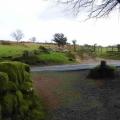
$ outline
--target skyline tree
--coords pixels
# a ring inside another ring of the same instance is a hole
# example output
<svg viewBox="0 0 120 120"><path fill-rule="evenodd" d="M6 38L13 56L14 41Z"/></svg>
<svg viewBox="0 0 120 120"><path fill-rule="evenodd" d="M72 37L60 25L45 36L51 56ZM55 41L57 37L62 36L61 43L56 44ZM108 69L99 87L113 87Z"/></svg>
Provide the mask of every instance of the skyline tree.
<svg viewBox="0 0 120 120"><path fill-rule="evenodd" d="M55 32L53 41L57 43L59 48L60 47L62 46L63 48L65 44L66 46L67 41L67 37L64 37L66 36L62 33L56 33Z"/></svg>
<svg viewBox="0 0 120 120"><path fill-rule="evenodd" d="M15 32L11 33L11 36L16 40L17 40L18 43L24 36L24 34L21 30L17 29Z"/></svg>
<svg viewBox="0 0 120 120"><path fill-rule="evenodd" d="M36 39L35 35L34 37L31 37L30 40L34 43L35 43L37 39Z"/></svg>

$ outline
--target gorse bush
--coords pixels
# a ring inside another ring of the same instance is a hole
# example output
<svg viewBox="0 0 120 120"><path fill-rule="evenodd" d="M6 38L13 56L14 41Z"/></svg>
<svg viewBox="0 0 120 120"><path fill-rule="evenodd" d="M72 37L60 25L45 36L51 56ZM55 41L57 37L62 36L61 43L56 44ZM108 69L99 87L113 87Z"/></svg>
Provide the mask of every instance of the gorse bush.
<svg viewBox="0 0 120 120"><path fill-rule="evenodd" d="M13 44L9 41L5 41L4 40L0 41L0 43L3 45L9 45Z"/></svg>
<svg viewBox="0 0 120 120"><path fill-rule="evenodd" d="M75 53L69 51L67 52L66 53L66 54L70 61L75 61L76 57L75 59Z"/></svg>
<svg viewBox="0 0 120 120"><path fill-rule="evenodd" d="M30 69L28 65L22 63L16 62L3 62L1 63L0 64L0 120L44 120L44 113L43 108L39 99L35 94L33 88L32 81L30 75Z"/></svg>
<svg viewBox="0 0 120 120"><path fill-rule="evenodd" d="M29 52L30 51L27 50L23 51L22 57L23 56L24 57L28 57L29 56Z"/></svg>
<svg viewBox="0 0 120 120"><path fill-rule="evenodd" d="M43 46L39 46L39 50L42 52L49 53L51 51L49 49Z"/></svg>
<svg viewBox="0 0 120 120"><path fill-rule="evenodd" d="M115 71L116 71L115 67L113 67L105 64L107 63L105 61L101 61L101 65L98 66L91 70L90 71L88 77L89 78L93 78L97 79L102 78L114 78L115 76Z"/></svg>
<svg viewBox="0 0 120 120"><path fill-rule="evenodd" d="M39 63L39 59L37 55L32 55L34 56L25 56L27 57L23 56L17 57L12 60L14 61L19 61L27 64L34 65L38 63Z"/></svg>

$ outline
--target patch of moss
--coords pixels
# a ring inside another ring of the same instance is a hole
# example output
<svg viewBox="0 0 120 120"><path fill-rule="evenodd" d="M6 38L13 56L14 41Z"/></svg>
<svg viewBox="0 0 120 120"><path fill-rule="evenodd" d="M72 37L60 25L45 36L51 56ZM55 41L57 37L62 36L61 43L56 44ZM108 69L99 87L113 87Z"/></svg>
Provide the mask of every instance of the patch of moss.
<svg viewBox="0 0 120 120"><path fill-rule="evenodd" d="M16 98L16 96L12 94L8 93L3 97L2 105L1 103L2 107L2 111L3 117L11 117L13 114L15 104Z"/></svg>
<svg viewBox="0 0 120 120"><path fill-rule="evenodd" d="M21 85L20 89L25 93L29 92L33 90L32 82L25 82Z"/></svg>
<svg viewBox="0 0 120 120"><path fill-rule="evenodd" d="M18 104L22 104L23 99L23 95L21 91L19 90L16 91L17 101L20 103Z"/></svg>
<svg viewBox="0 0 120 120"><path fill-rule="evenodd" d="M6 73L2 72L0 72L0 91L5 90L7 90L8 82L8 75Z"/></svg>

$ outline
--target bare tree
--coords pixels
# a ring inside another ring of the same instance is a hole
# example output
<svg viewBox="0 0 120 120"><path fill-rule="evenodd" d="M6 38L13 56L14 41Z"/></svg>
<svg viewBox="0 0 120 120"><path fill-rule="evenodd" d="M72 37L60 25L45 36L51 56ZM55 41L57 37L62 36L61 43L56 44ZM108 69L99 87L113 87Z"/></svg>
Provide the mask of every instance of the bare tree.
<svg viewBox="0 0 120 120"><path fill-rule="evenodd" d="M31 37L30 39L33 43L36 42L36 37Z"/></svg>
<svg viewBox="0 0 120 120"><path fill-rule="evenodd" d="M82 9L83 12L83 9L88 11L89 12L88 16L89 14L89 17L98 17L96 18L101 17L107 15L115 8L117 8L117 5L119 8L120 0L59 0L57 1L64 4L68 4L73 9L75 14L77 15Z"/></svg>
<svg viewBox="0 0 120 120"><path fill-rule="evenodd" d="M16 40L17 40L18 43L24 36L24 33L20 30L19 29L17 30L11 34L12 37Z"/></svg>
<svg viewBox="0 0 120 120"><path fill-rule="evenodd" d="M73 45L74 47L74 51L76 51L76 43L77 41L76 40L72 40Z"/></svg>

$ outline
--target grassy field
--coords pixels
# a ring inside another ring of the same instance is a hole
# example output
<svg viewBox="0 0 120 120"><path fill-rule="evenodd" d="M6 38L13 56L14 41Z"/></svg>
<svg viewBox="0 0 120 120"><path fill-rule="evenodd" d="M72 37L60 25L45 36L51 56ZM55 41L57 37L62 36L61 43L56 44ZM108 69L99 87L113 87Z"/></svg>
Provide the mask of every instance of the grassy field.
<svg viewBox="0 0 120 120"><path fill-rule="evenodd" d="M62 64L69 63L70 63L69 58L64 54L66 53L54 52L50 52L49 54L47 53L43 53L38 56L40 61L43 62L47 63L51 64L49 63L53 64L57 64L64 63Z"/></svg>
<svg viewBox="0 0 120 120"><path fill-rule="evenodd" d="M0 57L14 56L17 56L22 54L24 50L32 51L33 50L38 49L38 45L36 44L13 44L9 45L0 45Z"/></svg>
<svg viewBox="0 0 120 120"><path fill-rule="evenodd" d="M0 44L0 59L1 61L8 60L19 61L24 62L31 65L34 64L48 64L46 65L51 64L64 64L68 63L75 62L73 59L73 54L71 58L71 54L72 53L68 54L58 51L59 49L57 45L53 44L44 44L28 43L17 43L19 44L15 43L17 44L10 44L6 45L6 44L4 45ZM40 48L38 47L43 46ZM59 52L54 52L57 51ZM24 54L25 52L25 56Z"/></svg>
<svg viewBox="0 0 120 120"><path fill-rule="evenodd" d="M74 51L73 45L66 45L64 48L65 52L62 52L58 47L56 44L43 43L37 44L39 43L15 43L13 44L11 43L7 45L1 44L0 45L0 59L1 61L8 60L15 60L24 62L31 65L32 64L47 64L45 65L54 64L62 64L73 63L77 62L75 60L79 58L79 63L84 59L93 59L96 57L110 59L115 59L119 60L120 58L120 54L118 51L117 53L117 48L112 49L115 51L111 52L112 48L104 47L102 47L102 50L100 47L96 47L96 50L94 51L93 47L89 48L89 49L83 46L79 46L77 44L77 49L78 50ZM48 53L44 51L43 52L39 52L41 51L39 48L40 46L45 47L43 48L47 49ZM29 54L27 57L23 56L24 51L26 51L30 52L30 54L33 54L29 56ZM38 53L38 54L35 53L35 49Z"/></svg>
<svg viewBox="0 0 120 120"><path fill-rule="evenodd" d="M80 53L84 52L82 53L87 53L91 56L96 57L108 59L119 60L120 60L120 52L118 52L118 48L117 47L111 48L113 47L99 47L97 46L94 51L93 48L94 47L88 47L90 48L83 46L82 45L83 50L82 48L80 52Z"/></svg>
<svg viewBox="0 0 120 120"><path fill-rule="evenodd" d="M101 51L96 50L96 55L97 57L109 59L120 60L120 51L119 53L117 48L114 48L112 51L112 48L107 47L103 47Z"/></svg>

